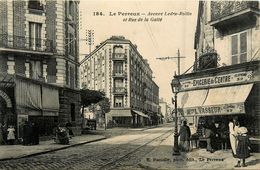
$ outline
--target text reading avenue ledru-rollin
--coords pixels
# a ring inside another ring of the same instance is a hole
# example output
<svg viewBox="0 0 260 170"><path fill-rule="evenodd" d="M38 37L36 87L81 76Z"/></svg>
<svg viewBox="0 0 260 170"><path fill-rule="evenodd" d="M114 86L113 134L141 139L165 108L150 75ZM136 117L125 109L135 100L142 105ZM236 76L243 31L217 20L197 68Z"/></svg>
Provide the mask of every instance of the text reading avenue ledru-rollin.
<svg viewBox="0 0 260 170"><path fill-rule="evenodd" d="M185 11L181 11L179 12L146 12L148 13L140 12L110 12L109 11L108 16L115 17L115 16L119 17L122 17L124 23L125 22L136 22L149 21L158 22L162 21L163 17L180 16L190 16L193 14L190 12ZM93 15L96 16L105 16L105 13L101 12L94 12Z"/></svg>

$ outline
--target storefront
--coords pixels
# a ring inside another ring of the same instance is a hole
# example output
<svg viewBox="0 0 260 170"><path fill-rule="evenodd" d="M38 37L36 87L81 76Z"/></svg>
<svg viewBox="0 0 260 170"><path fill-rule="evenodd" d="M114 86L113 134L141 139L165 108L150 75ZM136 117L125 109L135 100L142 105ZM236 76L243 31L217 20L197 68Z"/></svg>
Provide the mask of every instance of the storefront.
<svg viewBox="0 0 260 170"><path fill-rule="evenodd" d="M214 122L224 122L228 125L228 120L235 116L237 116L240 122L241 126L246 126L249 131L249 135L254 138L260 136L260 129L259 124L260 118L259 79L259 60L245 63L212 69L204 70L179 76L177 77L180 82L180 91L178 94L178 116L187 119L189 123L193 123L197 126L199 126L199 121L202 117L205 120L211 120Z"/></svg>
<svg viewBox="0 0 260 170"><path fill-rule="evenodd" d="M126 109L114 109L107 113L106 116L106 121L108 128L113 127L143 127L149 124L149 116L140 111L136 110Z"/></svg>

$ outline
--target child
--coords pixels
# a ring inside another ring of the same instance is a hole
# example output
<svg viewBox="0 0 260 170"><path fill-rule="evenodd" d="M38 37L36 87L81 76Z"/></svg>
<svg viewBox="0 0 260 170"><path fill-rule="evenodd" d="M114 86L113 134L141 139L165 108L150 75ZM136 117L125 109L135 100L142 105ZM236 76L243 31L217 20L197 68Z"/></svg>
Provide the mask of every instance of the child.
<svg viewBox="0 0 260 170"><path fill-rule="evenodd" d="M245 159L249 157L250 155L249 151L250 143L249 138L247 134L248 131L246 127L240 127L238 130L238 134L237 138L238 140L237 151L236 149L238 161L237 165L234 166L237 167L241 167L240 162L241 164L241 160L243 161L242 163L242 167L246 167L247 165L245 163Z"/></svg>
<svg viewBox="0 0 260 170"><path fill-rule="evenodd" d="M8 134L7 135L7 140L9 145L13 145L15 140L15 133L14 135L15 130L13 126L11 125L10 125L7 130Z"/></svg>

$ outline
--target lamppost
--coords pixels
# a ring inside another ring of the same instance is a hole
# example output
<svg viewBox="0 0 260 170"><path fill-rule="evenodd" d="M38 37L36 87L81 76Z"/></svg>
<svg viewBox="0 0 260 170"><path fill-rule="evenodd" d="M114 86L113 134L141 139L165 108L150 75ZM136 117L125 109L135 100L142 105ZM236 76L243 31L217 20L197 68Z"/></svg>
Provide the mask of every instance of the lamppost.
<svg viewBox="0 0 260 170"><path fill-rule="evenodd" d="M173 104L174 102L175 110L174 108L175 114L175 120L174 137L174 142L173 151L172 155L180 155L178 144L178 126L177 109L177 95L179 91L180 85L179 79L175 77L177 76L175 74L174 78L171 83L172 92L174 93L174 99L172 99Z"/></svg>

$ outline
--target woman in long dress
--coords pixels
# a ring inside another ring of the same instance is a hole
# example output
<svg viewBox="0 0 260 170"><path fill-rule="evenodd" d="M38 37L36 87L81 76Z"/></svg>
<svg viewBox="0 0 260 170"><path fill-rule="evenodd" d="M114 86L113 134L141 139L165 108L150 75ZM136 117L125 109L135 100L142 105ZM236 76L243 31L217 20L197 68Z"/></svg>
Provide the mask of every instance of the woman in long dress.
<svg viewBox="0 0 260 170"><path fill-rule="evenodd" d="M237 133L239 126L239 124L236 118L233 118L233 121L230 121L229 124L229 132L230 142L232 150L234 157L236 156L237 142Z"/></svg>

